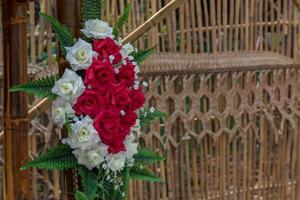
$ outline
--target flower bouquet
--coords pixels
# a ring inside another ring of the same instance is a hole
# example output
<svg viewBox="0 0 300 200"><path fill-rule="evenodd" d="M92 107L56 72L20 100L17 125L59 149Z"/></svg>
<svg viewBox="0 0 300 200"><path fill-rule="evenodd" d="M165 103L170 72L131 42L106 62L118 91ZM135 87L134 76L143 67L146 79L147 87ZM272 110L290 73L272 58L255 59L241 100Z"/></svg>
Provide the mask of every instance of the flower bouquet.
<svg viewBox="0 0 300 200"><path fill-rule="evenodd" d="M110 27L108 23L99 19L103 8L103 0L82 0L82 38L74 39L69 29L52 17L45 14L40 15L52 25L60 44L62 53L71 68L65 70L62 76L49 76L24 84L15 86L9 91L14 92L23 91L41 98L47 98L53 100L52 116L54 121L58 126L67 128L68 136L62 139L62 144L52 148L47 152L22 167L22 171L31 167L43 169L56 169L60 170L77 169L80 176L80 182L84 191L77 191L75 195L76 199L89 199L118 200L126 198L129 179L138 179L149 181L161 182L160 178L155 176L147 167L147 165L163 160L163 157L148 149L138 147L138 143L141 127L158 118L162 118L164 114L152 108L148 109L144 108L145 96L142 90L147 84L141 84L138 77L139 71L138 65L150 55L154 49L139 51L129 43L123 45L118 36L122 27L126 22L130 12L130 6L127 6L114 27Z"/></svg>

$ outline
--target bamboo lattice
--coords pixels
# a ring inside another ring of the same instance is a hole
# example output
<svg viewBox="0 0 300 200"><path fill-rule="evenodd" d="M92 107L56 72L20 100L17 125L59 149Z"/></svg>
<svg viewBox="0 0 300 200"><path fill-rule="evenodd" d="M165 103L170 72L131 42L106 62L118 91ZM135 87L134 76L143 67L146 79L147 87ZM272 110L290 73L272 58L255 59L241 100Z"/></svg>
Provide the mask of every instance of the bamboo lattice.
<svg viewBox="0 0 300 200"><path fill-rule="evenodd" d="M214 0L210 1L206 0L186 0L183 6L173 12L165 19L147 33L145 37L139 38L137 44L138 48L151 47L157 45L157 52L202 53L214 53L232 51L272 51L297 59L297 52L299 24L297 12L297 9L292 0ZM171 0L152 0L146 1L124 0L112 0L106 2L106 17L109 21L114 22L127 3L131 4L133 8L132 13L130 17L128 29L123 28L123 34L125 35L133 30Z"/></svg>
<svg viewBox="0 0 300 200"><path fill-rule="evenodd" d="M296 8L291 0L185 0L187 2L134 43L140 49L157 45L157 54L142 66L143 80L150 82L147 91L148 104L168 113L169 117L163 123L157 122L145 129L141 140L142 144L155 149L166 156L166 160L153 168L166 182L163 184L132 182L129 194L131 200L186 199L220 199L224 200L263 199L295 200L300 199L300 182L299 115L299 69L295 62L298 58L297 52L299 24ZM106 0L105 16L112 24L128 2L133 8L128 27L122 30L124 36L130 33L171 0ZM37 24L34 17L34 5L31 1L29 5L30 15L30 31L28 35L30 46L29 52L32 64L47 51L48 65L53 67L51 47L54 38L50 27L40 20L40 30L37 35L34 30ZM43 118L33 120L30 137L31 157L39 154L58 141L59 132L48 119L48 112L42 113ZM60 191L59 174L33 170L32 177L33 194L35 199L59 199ZM55 10L55 0L42 0L42 10L50 14ZM47 135L44 131L52 129L53 136Z"/></svg>

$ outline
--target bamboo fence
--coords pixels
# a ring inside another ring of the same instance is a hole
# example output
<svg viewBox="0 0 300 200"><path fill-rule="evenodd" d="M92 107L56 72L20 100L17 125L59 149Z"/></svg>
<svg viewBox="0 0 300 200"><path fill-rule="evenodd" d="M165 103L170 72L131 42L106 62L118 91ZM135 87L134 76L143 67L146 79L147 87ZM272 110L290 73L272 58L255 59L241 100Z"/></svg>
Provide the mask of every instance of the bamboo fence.
<svg viewBox="0 0 300 200"><path fill-rule="evenodd" d="M105 3L105 18L113 24L127 3L133 4L128 27L122 30L123 36L135 31L145 30L154 25L152 29L133 43L139 48L143 48L157 46L157 54L142 66L142 79L150 84L146 91L148 105L166 112L169 116L162 122L158 121L145 129L141 139L142 144L158 151L166 156L166 160L152 169L165 180L165 184L130 182L129 199L135 200L182 199L219 199L223 200L260 199L300 200L300 184L299 113L300 106L299 95L299 67L296 63L298 59L299 29L297 10L292 0L188 0L178 9L172 12L160 22L151 20L145 23L151 16L167 4L171 0L110 0ZM56 143L60 137L60 132L49 119L49 110L44 111L48 101L44 100L37 106L33 106L28 118L33 119L30 131L30 156L34 157ZM35 21L34 3L30 1L29 6L30 26L28 34L28 41L30 45L29 54L31 65L36 66L43 54L47 53L49 68L45 72L53 72L56 65L52 60L52 52L53 34L50 27L42 21ZM32 170L31 185L34 199L60 199L61 190L60 173L54 172ZM52 0L41 0L41 10L55 15L56 3ZM143 23L145 28L136 29Z"/></svg>
<svg viewBox="0 0 300 200"><path fill-rule="evenodd" d="M223 200L260 199L300 200L300 188L299 109L299 88L298 41L299 23L297 10L292 0L215 0L211 1L201 0L188 0L180 9L174 12L147 33L145 37L139 38L134 44L141 48L157 46L157 54L143 64L141 69L144 81L148 82L149 86L146 90L148 105L166 112L168 116L164 122L156 122L145 129L140 142L166 156L166 160L152 168L165 180L165 184L131 182L129 195L131 200L149 199L153 200L162 199L219 199ZM113 0L106 3L106 18L114 22L126 3L132 3L133 9L128 28L123 30L124 36L169 1L137 1Z"/></svg>

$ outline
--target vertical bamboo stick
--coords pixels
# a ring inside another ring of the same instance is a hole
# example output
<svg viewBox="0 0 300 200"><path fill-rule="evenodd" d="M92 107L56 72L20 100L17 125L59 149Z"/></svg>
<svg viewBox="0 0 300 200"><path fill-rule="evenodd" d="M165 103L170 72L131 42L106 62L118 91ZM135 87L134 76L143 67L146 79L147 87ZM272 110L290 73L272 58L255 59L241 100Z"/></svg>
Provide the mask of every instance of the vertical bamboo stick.
<svg viewBox="0 0 300 200"><path fill-rule="evenodd" d="M234 24L232 23L236 23L237 25L237 22L234 22L234 16L237 17L236 7L235 9L234 6L234 0L227 0L230 2L229 5L229 9L231 12L229 14L229 30L228 43L229 43L228 45L229 51L232 51L233 45L233 32L234 28L233 26ZM237 31L236 29L235 32Z"/></svg>
<svg viewBox="0 0 300 200"><path fill-rule="evenodd" d="M224 25L223 34L223 38L224 44L223 51L225 52L228 50L228 46L227 41L228 43L227 39L228 41L227 34L228 36L227 32L228 33L227 29L228 19L228 2L230 1L226 0L223 0L222 3L223 10L222 13L222 24Z"/></svg>
<svg viewBox="0 0 300 200"><path fill-rule="evenodd" d="M31 63L34 64L36 60L36 51L35 53L36 49L35 36L35 4L34 2L30 2L29 4L30 20L30 53Z"/></svg>
<svg viewBox="0 0 300 200"><path fill-rule="evenodd" d="M5 181L5 199L10 200L20 200L18 199L28 200L32 199L30 188L30 177L29 175L30 171L19 171L20 167L28 162L28 115L27 111L28 97L23 93L9 93L8 89L14 85L26 82L27 80L27 55L26 32L27 17L26 8L26 1L8 0L2 0L2 14L3 36L4 66L4 98L4 135Z"/></svg>
<svg viewBox="0 0 300 200"><path fill-rule="evenodd" d="M263 1L258 2L260 3L259 6L259 20L258 20L260 24L259 29L259 51L262 51L263 49L263 24L262 26L263 20Z"/></svg>
<svg viewBox="0 0 300 200"><path fill-rule="evenodd" d="M210 27L209 20L210 20L208 12L208 8L207 1L203 1L204 13L204 17L206 30L206 34L205 35L207 51L210 52L211 52L211 41L209 27Z"/></svg>
<svg viewBox="0 0 300 200"><path fill-rule="evenodd" d="M52 28L50 23L47 23L46 25L47 39L46 46L48 58L48 65L50 68L53 64L52 59ZM51 0L47 0L46 3L46 13L50 15L52 14L51 7Z"/></svg>
<svg viewBox="0 0 300 200"><path fill-rule="evenodd" d="M215 53L217 52L217 44L216 42L217 38L216 21L216 12L215 7L216 9L215 1L210 1L210 15L209 13L211 23L212 33L212 52Z"/></svg>
<svg viewBox="0 0 300 200"><path fill-rule="evenodd" d="M223 30L221 26L222 26L222 12L221 7L222 5L221 0L219 0L217 2L217 13L216 18L217 16L216 22L218 27L217 30L218 39L217 39L218 41L217 46L218 44L217 48L218 50L216 51L221 52L222 52L223 48L223 37L222 39L223 35L221 34L224 34ZM223 1L225 0L222 0Z"/></svg>
<svg viewBox="0 0 300 200"><path fill-rule="evenodd" d="M32 186L31 184L32 190L32 196L34 200L38 200L38 174L37 169L33 168L32 171ZM32 152L32 153L35 157L37 154L37 146L36 137L36 133L33 133L31 136L31 144L30 148Z"/></svg>
<svg viewBox="0 0 300 200"><path fill-rule="evenodd" d="M199 43L199 48L198 46L199 50L200 48L199 53L204 53L204 47L203 30L203 25L202 21L203 17L202 19L203 14L202 9L202 5L200 1L196 1L196 7L197 11L196 9L197 23L198 27Z"/></svg>
<svg viewBox="0 0 300 200"><path fill-rule="evenodd" d="M242 42L239 42L239 40L242 41L243 37L241 36L243 32L243 27L241 25L243 22L241 15L244 13L241 10L241 5L240 0L236 0L235 11L234 10L235 16L234 22L236 26L234 36L234 49L235 51L239 50L239 43L240 43L240 46L243 45Z"/></svg>

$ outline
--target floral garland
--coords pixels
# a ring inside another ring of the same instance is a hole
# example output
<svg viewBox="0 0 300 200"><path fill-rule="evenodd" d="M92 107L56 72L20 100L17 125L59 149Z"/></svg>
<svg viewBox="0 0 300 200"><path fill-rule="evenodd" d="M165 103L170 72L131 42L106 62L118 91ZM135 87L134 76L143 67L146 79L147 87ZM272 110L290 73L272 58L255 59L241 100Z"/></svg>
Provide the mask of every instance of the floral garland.
<svg viewBox="0 0 300 200"><path fill-rule="evenodd" d="M61 77L53 76L40 79L29 83L16 86L11 89L12 92L23 91L41 97L47 97L53 99L52 114L53 121L61 127L67 127L69 137L62 139L63 145L58 146L27 164L22 169L33 167L49 169L62 169L79 168L82 183L85 189L84 193L77 191L76 199L123 199L126 195L129 178L151 181L162 181L143 166L163 160L163 158L154 152L138 147L138 139L140 135L141 127L156 118L162 118L164 114L152 108L148 109L142 108L145 102L145 97L142 86L147 87L147 83L140 84L138 74L140 70L138 64L151 54L152 49L139 52L129 43L123 45L117 34L128 16L130 10L128 6L120 18L117 26L113 28L107 23L93 16L84 21L84 26L81 30L84 37L78 39L75 45L70 30L48 15L42 14L44 18L52 24L61 43L61 49L70 65L70 69L66 69ZM90 0L83 3L83 10L94 7L95 0ZM89 17L89 13L84 13Z"/></svg>
<svg viewBox="0 0 300 200"><path fill-rule="evenodd" d="M74 46L66 48L66 59L70 64L72 70L66 69L61 79L57 80L51 92L59 97L54 101L53 112L53 117L54 121L62 126L66 121L71 119L70 126L73 133L67 138L62 141L70 146L79 163L85 166L90 170L100 165L104 168L114 171L118 171L123 169L126 161L131 165L133 161L133 157L137 152L138 143L134 143L135 137L135 133L139 135L140 129L139 122L136 111L141 108L145 101L145 97L140 88L137 74L139 71L139 67L130 54L135 51L134 47L129 43L122 46L121 42L115 41L112 33L112 29L106 22L97 19L85 21L85 28L81 30L87 38L92 38L92 44L79 39ZM80 76L76 72L84 75Z"/></svg>

